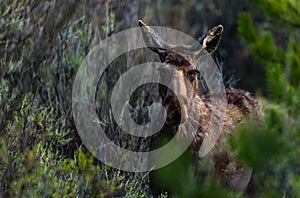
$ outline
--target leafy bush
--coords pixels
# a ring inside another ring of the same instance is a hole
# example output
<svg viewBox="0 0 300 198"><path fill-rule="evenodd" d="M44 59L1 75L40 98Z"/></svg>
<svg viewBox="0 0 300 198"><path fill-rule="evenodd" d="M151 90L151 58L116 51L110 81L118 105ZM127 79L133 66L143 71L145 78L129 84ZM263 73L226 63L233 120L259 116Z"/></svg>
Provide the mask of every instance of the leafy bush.
<svg viewBox="0 0 300 198"><path fill-rule="evenodd" d="M76 1L38 1L34 2L19 0L1 1L0 6L1 19L0 21L1 57L0 120L1 131L0 148L0 197L96 197L119 196L140 197L146 193L142 184L146 183L147 178L142 174L125 173L108 167L98 162L81 144L72 118L71 105L72 88L75 72L88 52L94 39L91 18L88 13L76 12L74 8L82 6ZM107 18L113 22L113 13ZM107 36L109 28L101 34Z"/></svg>
<svg viewBox="0 0 300 198"><path fill-rule="evenodd" d="M261 197L298 197L300 170L299 158L300 150L299 146L300 140L300 128L298 123L300 122L300 77L300 48L299 44L300 20L300 4L296 1L276 1L272 0L260 1L251 0L249 1L259 8L269 18L262 24L255 24L250 14L244 12L239 15L239 33L243 40L249 47L253 56L257 62L264 66L268 90L268 99L261 98L261 103L264 109L265 124L264 127L250 126L241 126L236 136L230 139L230 144L234 153L238 159L250 167L254 169L255 176L258 181L260 194ZM278 40L275 39L274 35L270 30L272 22L278 25L271 27L282 34L282 38Z"/></svg>

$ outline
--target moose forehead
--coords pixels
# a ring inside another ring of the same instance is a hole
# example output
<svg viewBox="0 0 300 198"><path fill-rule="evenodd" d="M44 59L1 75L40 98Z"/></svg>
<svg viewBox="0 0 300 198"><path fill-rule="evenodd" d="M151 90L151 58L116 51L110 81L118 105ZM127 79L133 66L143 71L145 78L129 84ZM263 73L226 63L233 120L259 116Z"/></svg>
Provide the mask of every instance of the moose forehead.
<svg viewBox="0 0 300 198"><path fill-rule="evenodd" d="M183 52L185 53L180 52L176 52L169 50L165 53L164 59L160 60L166 65L162 68L160 68L160 74L167 78L173 79L172 78L176 77L179 79L177 80L187 78L192 75L196 73L194 72L197 70L194 58L193 57L190 52Z"/></svg>
<svg viewBox="0 0 300 198"><path fill-rule="evenodd" d="M166 51L166 54L162 62L178 67L182 67L191 69L196 66L195 65L194 62L195 62L191 54L186 52L178 52L175 48L175 51L174 49Z"/></svg>

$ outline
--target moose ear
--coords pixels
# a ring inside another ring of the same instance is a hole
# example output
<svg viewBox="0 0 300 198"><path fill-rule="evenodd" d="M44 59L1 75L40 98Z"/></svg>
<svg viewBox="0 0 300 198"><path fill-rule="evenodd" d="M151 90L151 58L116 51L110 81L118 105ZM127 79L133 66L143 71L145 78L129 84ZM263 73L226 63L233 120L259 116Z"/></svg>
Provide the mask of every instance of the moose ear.
<svg viewBox="0 0 300 198"><path fill-rule="evenodd" d="M207 50L210 53L214 52L217 48L220 42L223 30L224 29L222 25L218 25L210 30L206 34L199 38L199 41L203 48Z"/></svg>
<svg viewBox="0 0 300 198"><path fill-rule="evenodd" d="M149 49L159 54L159 55L161 59L165 52L169 47L165 42L155 31L140 20L138 21L141 28L143 35L145 43Z"/></svg>

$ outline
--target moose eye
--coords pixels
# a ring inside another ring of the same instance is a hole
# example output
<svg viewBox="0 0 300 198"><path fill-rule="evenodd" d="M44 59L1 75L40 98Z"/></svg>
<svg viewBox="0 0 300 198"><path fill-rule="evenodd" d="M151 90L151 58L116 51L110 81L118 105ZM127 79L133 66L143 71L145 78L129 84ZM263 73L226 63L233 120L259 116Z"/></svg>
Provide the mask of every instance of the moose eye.
<svg viewBox="0 0 300 198"><path fill-rule="evenodd" d="M200 76L200 71L198 70L194 70L194 75L199 76Z"/></svg>
<svg viewBox="0 0 300 198"><path fill-rule="evenodd" d="M196 69L188 72L189 77L193 77L198 76L200 75L200 71Z"/></svg>
<svg viewBox="0 0 300 198"><path fill-rule="evenodd" d="M192 70L194 71L190 71L188 74L189 78L191 81L195 80L195 78L199 78L200 74L200 71L198 70Z"/></svg>

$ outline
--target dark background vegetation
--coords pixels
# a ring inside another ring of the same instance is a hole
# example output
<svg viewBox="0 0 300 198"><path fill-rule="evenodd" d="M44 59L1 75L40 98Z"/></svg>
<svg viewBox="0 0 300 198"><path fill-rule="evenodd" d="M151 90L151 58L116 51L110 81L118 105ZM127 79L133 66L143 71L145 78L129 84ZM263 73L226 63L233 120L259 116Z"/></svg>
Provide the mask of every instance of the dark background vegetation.
<svg viewBox="0 0 300 198"><path fill-rule="evenodd" d="M0 197L107 197L111 196L142 197L149 197L148 173L126 173L113 169L98 162L85 148L78 137L72 116L71 102L72 88L76 72L87 53L102 40L118 31L137 26L137 20L141 19L148 24L170 27L182 31L197 39L210 28L221 23L225 28L221 44L216 55L221 62L228 78L234 77L235 86L251 91L260 102L265 116L265 126L259 129L254 126L241 126L236 135L229 140L233 154L242 162L255 171L255 176L258 182L259 197L300 197L300 44L300 2L296 0L279 1L275 0L216 0L190 1L172 0L134 0L130 1L120 0L88 0L84 1L66 0L47 1L15 0L6 0L0 2L0 55L1 59L0 80ZM200 187L193 189L205 197L214 195L220 197L238 197L242 195L226 192L212 177L208 177ZM103 77L105 88L104 93L111 88L116 79ZM100 110L108 112L107 107L101 107L106 101L99 101Z"/></svg>

